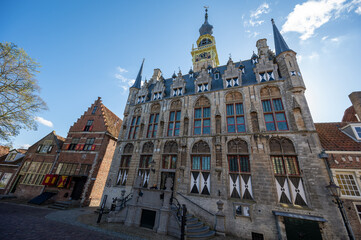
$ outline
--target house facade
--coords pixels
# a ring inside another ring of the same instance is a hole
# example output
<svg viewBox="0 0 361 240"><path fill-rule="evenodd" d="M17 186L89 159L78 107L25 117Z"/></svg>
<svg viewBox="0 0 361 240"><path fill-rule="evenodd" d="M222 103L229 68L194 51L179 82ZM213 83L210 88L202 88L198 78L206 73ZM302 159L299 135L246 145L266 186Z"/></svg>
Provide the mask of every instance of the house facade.
<svg viewBox="0 0 361 240"><path fill-rule="evenodd" d="M108 173L116 145L117 139L122 122L123 121L119 118L106 107L103 105L100 96L70 128L67 136L65 139L60 152L59 157L50 173L49 180L46 184L45 191L54 191L58 194L53 197L57 201L72 200L77 201L84 206L99 206L104 187L105 187ZM57 179L53 183L52 179Z"/></svg>
<svg viewBox="0 0 361 240"><path fill-rule="evenodd" d="M352 106L346 110L342 120L342 122L316 123L315 125L321 141L322 146L327 154L326 160L331 171L331 177L335 184L341 188L341 196L340 198L343 202L344 209L356 239L361 239L361 123L360 119L361 115L361 92L354 92L349 95L352 103Z"/></svg>
<svg viewBox="0 0 361 240"><path fill-rule="evenodd" d="M28 148L27 152L25 156L18 175L19 180L14 195L18 198L27 199L31 199L39 195L43 192L45 187L43 183L45 176L51 172L54 167L56 162L59 157L60 150L64 142L64 138L58 135L53 131L47 135L43 138Z"/></svg>
<svg viewBox="0 0 361 240"><path fill-rule="evenodd" d="M327 192L328 178L327 170L322 160L318 156L322 149L304 93L306 89L297 61L296 53L289 48L272 20L276 53L268 47L266 39L261 39L256 42L257 53L250 54L252 58L245 60L233 61L230 57L226 65L219 65L218 55L212 26L208 21L208 13L199 31L200 35L197 41L197 47L191 50L193 67L186 75L180 71L169 78L164 78L160 69L155 69L151 79L141 84L143 63L134 84L129 90L128 100L124 113L124 122L120 132L108 179L109 184L104 188L104 194L110 199L131 193L136 180L140 175L142 187L164 189L166 178L173 178L173 196L182 204L186 204L188 211L211 225L217 210L217 203L220 199L224 204L223 208L225 233L248 239L298 239L300 235L315 239L344 239L347 235L343 226L341 216Z"/></svg>
<svg viewBox="0 0 361 240"><path fill-rule="evenodd" d="M0 195L7 195L12 194L14 193L19 182L19 178L18 175L20 167L21 166L25 156L26 150L22 149L14 149L10 151L9 150L8 148L3 148L2 146L2 149L1 149L3 153L8 153L0 157Z"/></svg>

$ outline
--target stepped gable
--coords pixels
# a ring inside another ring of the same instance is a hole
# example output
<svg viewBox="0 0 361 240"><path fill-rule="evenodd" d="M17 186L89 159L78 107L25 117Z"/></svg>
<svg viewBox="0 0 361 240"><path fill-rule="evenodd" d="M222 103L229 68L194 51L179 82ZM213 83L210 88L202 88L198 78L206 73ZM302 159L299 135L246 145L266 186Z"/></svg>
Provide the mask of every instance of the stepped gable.
<svg viewBox="0 0 361 240"><path fill-rule="evenodd" d="M361 144L355 141L340 130L343 127L349 124L345 122L334 122L332 123L315 123L315 125L317 132L318 132L322 147L327 151L361 151Z"/></svg>
<svg viewBox="0 0 361 240"><path fill-rule="evenodd" d="M345 110L342 120L342 122L358 122L358 120L355 115L356 115L356 112L353 106L351 106Z"/></svg>
<svg viewBox="0 0 361 240"><path fill-rule="evenodd" d="M117 138L119 134L121 128L122 122L122 120L116 115L106 107L102 104L101 103L102 113L104 117L104 120L107 130L113 137Z"/></svg>
<svg viewBox="0 0 361 240"><path fill-rule="evenodd" d="M117 138L121 127L122 121L121 119L106 107L104 105L102 102L101 97L98 98L83 114L80 118L79 117L75 123L70 127L69 132L82 132L88 120L94 120L94 127L92 131L100 132L107 131L112 137ZM92 113L96 105L97 109L93 115Z"/></svg>

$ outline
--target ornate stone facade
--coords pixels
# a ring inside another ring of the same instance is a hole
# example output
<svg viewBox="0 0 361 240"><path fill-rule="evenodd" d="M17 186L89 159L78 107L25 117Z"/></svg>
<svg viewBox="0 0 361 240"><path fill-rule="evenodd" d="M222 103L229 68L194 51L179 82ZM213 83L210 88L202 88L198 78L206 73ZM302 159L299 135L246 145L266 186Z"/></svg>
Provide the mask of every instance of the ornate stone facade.
<svg viewBox="0 0 361 240"><path fill-rule="evenodd" d="M346 236L341 217L325 188L329 181L325 165L318 155L322 150L304 93L305 87L297 62L296 53L287 46L275 25L273 25L276 45L276 55L268 48L266 39L257 40L258 55L254 53L249 60L234 62L231 58L226 65L218 66L218 57L212 57L215 52L215 41L207 17L197 43L202 45L196 50L213 48L211 57L201 55L195 62L196 53L192 53L194 68L185 75L178 74L168 79L151 80L140 88L141 72L130 91L122 128L108 179L118 183L104 189L104 193L111 197L120 196L123 189L130 192L137 176L141 176L143 187L156 186L163 189L166 177L174 178L173 194L180 202L186 204L189 210L211 226L215 226L215 215L217 211L217 202L221 199L224 203L223 210L226 233L248 239L262 236L266 239L292 239L293 234L313 234L324 239L342 239ZM153 98L155 89L161 89L163 95L158 99ZM139 101L134 97L146 91L145 102ZM292 228L301 223L304 232L298 232ZM173 85L183 89L182 94L175 94ZM124 178L123 169L127 169L126 181L114 181Z"/></svg>

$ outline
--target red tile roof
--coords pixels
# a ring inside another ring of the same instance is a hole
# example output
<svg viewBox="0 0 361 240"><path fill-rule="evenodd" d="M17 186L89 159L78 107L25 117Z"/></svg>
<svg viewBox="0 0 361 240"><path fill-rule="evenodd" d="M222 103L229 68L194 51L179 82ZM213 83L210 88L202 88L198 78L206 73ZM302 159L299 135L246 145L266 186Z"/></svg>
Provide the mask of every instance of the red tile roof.
<svg viewBox="0 0 361 240"><path fill-rule="evenodd" d="M322 147L327 151L361 151L361 142L357 142L348 136L339 129L349 124L346 122L334 122L332 123L315 123L315 125L317 132L318 132Z"/></svg>

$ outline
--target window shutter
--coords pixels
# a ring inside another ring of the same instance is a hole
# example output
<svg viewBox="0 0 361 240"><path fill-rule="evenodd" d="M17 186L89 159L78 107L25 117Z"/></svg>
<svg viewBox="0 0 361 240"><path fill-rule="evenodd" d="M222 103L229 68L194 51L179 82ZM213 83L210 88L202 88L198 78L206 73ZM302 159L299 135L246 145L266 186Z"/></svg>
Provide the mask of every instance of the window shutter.
<svg viewBox="0 0 361 240"><path fill-rule="evenodd" d="M79 150L83 150L84 148L84 144L81 144L79 148Z"/></svg>
<svg viewBox="0 0 361 240"><path fill-rule="evenodd" d="M47 153L50 153L52 151L53 145L50 145L48 149Z"/></svg>
<svg viewBox="0 0 361 240"><path fill-rule="evenodd" d="M89 131L91 131L93 127L93 125L91 125L89 129Z"/></svg>
<svg viewBox="0 0 361 240"><path fill-rule="evenodd" d="M42 147L41 143L40 146L39 144L36 150L37 154L39 152Z"/></svg>
<svg viewBox="0 0 361 240"><path fill-rule="evenodd" d="M95 147L94 143L91 147L92 152L94 149L95 151Z"/></svg>
<svg viewBox="0 0 361 240"><path fill-rule="evenodd" d="M86 127L85 125L83 128L83 131L85 131Z"/></svg>
<svg viewBox="0 0 361 240"><path fill-rule="evenodd" d="M65 146L65 150L68 150L70 146L70 144L68 144Z"/></svg>
<svg viewBox="0 0 361 240"><path fill-rule="evenodd" d="M77 144L74 150L79 150L80 145L78 144Z"/></svg>

